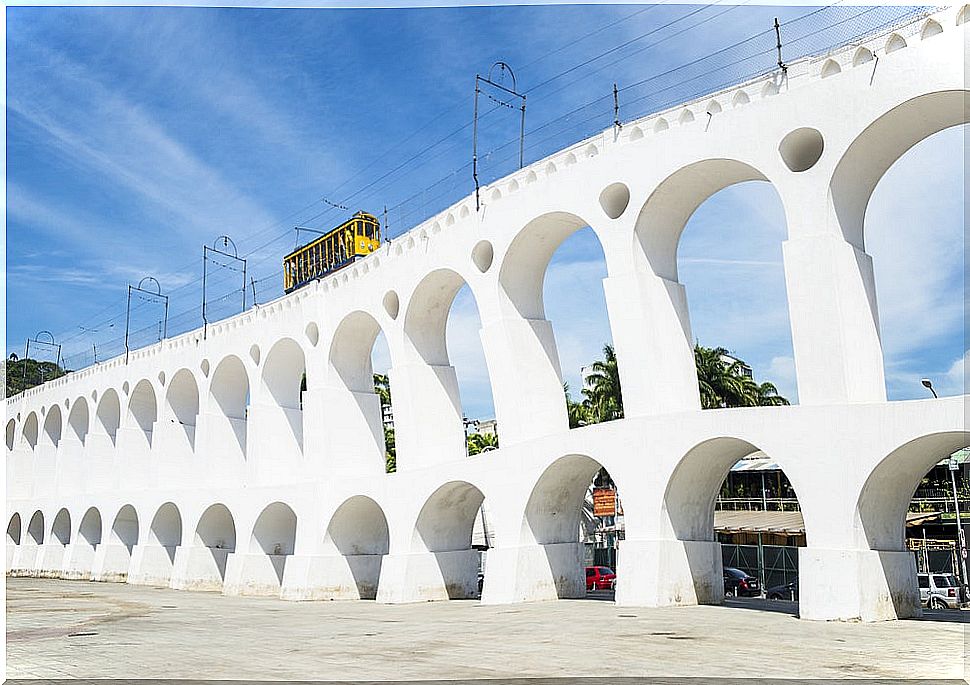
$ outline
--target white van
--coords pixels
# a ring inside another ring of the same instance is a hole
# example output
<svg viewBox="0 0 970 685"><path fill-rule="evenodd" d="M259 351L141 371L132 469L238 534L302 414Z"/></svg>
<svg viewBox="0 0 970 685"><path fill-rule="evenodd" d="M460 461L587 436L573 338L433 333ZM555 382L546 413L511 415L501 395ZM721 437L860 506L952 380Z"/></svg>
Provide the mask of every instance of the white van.
<svg viewBox="0 0 970 685"><path fill-rule="evenodd" d="M918 582L921 604L925 607L932 609L954 609L959 607L959 587L953 574L933 573L918 573Z"/></svg>

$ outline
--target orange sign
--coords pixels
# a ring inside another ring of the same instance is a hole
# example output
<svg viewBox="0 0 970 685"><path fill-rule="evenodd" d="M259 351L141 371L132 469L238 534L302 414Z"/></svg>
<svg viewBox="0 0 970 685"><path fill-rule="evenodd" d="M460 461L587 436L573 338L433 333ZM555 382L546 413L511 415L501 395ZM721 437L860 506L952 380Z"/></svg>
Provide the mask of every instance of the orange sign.
<svg viewBox="0 0 970 685"><path fill-rule="evenodd" d="M616 491L608 488L595 488L593 491L593 511L595 517L616 516Z"/></svg>

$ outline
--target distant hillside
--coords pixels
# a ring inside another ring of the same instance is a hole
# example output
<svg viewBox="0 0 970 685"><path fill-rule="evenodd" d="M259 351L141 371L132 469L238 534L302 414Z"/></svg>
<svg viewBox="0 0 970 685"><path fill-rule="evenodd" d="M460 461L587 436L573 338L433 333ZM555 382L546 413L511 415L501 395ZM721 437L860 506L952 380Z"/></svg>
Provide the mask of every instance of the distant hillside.
<svg viewBox="0 0 970 685"><path fill-rule="evenodd" d="M54 362L42 361L31 359L19 359L16 354L11 354L9 358L3 363L5 379L6 397L12 396L49 380L65 375L69 371L57 366Z"/></svg>

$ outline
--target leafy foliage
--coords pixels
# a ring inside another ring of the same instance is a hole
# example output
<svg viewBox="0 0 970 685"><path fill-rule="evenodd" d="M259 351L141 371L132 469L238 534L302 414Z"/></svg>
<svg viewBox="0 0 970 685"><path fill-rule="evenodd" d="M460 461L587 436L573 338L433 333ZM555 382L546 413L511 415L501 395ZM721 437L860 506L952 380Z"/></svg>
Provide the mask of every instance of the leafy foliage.
<svg viewBox="0 0 970 685"><path fill-rule="evenodd" d="M15 354L11 354L4 364L6 396L10 397L30 388L62 376L69 371L62 368L53 362L45 361L39 361L29 358L21 359Z"/></svg>
<svg viewBox="0 0 970 685"><path fill-rule="evenodd" d="M467 439L467 449L469 455L475 455L490 449L497 449L499 444L497 435L490 433L486 434L478 433L470 433Z"/></svg>
<svg viewBox="0 0 970 685"><path fill-rule="evenodd" d="M374 373L373 377L374 389L380 400L382 411L382 417L386 413L386 409L391 406L391 394L389 378L387 375ZM396 454L395 435L393 427L384 426L385 451L385 467L387 473L396 472Z"/></svg>

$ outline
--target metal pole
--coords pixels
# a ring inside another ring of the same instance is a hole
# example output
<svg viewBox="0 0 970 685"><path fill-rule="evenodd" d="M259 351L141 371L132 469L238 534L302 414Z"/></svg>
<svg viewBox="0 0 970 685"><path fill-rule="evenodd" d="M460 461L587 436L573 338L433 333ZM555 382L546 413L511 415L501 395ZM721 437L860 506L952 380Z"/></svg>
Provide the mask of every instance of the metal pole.
<svg viewBox="0 0 970 685"><path fill-rule="evenodd" d="M614 127L619 129L623 126L621 125L619 118L618 92L617 85L614 81L613 88L614 114Z"/></svg>
<svg viewBox="0 0 970 685"><path fill-rule="evenodd" d="M167 338L167 325L169 304L169 300L167 296L165 297L164 314L164 318L163 337Z"/></svg>
<svg viewBox="0 0 970 685"><path fill-rule="evenodd" d="M524 165L524 132L526 109L526 99L523 94L522 99L520 127L519 165L519 169L522 169Z"/></svg>
<svg viewBox="0 0 970 685"><path fill-rule="evenodd" d="M960 560L961 582L961 601L967 601L967 572L965 538L964 531L962 525L956 481L955 473L959 467L955 459L951 458L949 461L949 468L955 508L956 523L958 531L957 538L957 549Z"/></svg>
<svg viewBox="0 0 970 685"><path fill-rule="evenodd" d="M258 306L256 291L255 281L251 276L250 278L253 298L253 303L254 307Z"/></svg>
<svg viewBox="0 0 970 685"><path fill-rule="evenodd" d="M475 85L474 104L473 127L473 178L475 186L476 211L480 211L479 184L477 170L477 147L478 125L478 101L480 90L479 82L480 76L476 73Z"/></svg>
<svg viewBox="0 0 970 685"><path fill-rule="evenodd" d="M130 315L130 300L132 288L129 283L127 293L126 316L125 348L126 350L125 359L125 363L128 364L129 352L129 337Z"/></svg>
<svg viewBox="0 0 970 685"><path fill-rule="evenodd" d="M204 332L203 337L205 340L207 336L206 301L206 293L207 271L207 251L208 247L204 245L203 253L204 257L203 262L203 273L202 304L203 332Z"/></svg>
<svg viewBox="0 0 970 685"><path fill-rule="evenodd" d="M242 311L246 311L246 287L247 263L245 259L243 261L243 267L242 290Z"/></svg>
<svg viewBox="0 0 970 685"><path fill-rule="evenodd" d="M787 67L784 63L782 57L782 46L780 34L780 25L778 19L774 18L774 27L776 35L777 61L778 66L784 74L787 74Z"/></svg>

